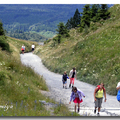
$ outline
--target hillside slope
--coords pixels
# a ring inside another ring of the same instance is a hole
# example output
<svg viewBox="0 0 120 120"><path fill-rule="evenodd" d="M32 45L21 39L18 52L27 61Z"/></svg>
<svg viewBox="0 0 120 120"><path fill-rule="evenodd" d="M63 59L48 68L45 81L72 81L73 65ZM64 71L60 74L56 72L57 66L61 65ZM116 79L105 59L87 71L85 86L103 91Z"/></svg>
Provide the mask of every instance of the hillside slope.
<svg viewBox="0 0 120 120"><path fill-rule="evenodd" d="M24 52L28 52L31 51L31 46L33 42L29 41L22 40L9 37L7 37L6 41L9 45L10 46L10 50L9 52L0 50L0 97L0 115L3 116L52 116L72 116L71 112L68 109L65 105L60 106L57 102L50 98L45 96L41 91L46 92L48 91L48 88L44 79L44 78L32 70L31 67L27 67L21 63L20 59L21 47L24 44L26 47L26 51ZM48 106L46 109L46 105L42 104L43 103L38 100L47 102L50 104L59 106L54 107L53 106L48 108ZM34 43L37 48L38 44L38 43L34 42ZM21 56L25 56L25 54L21 54ZM73 116L77 116L76 114L74 115L73 113ZM0 37L1 39L1 35Z"/></svg>
<svg viewBox="0 0 120 120"><path fill-rule="evenodd" d="M52 40L47 41L45 45L44 46L37 49L36 50L36 54L40 55L41 58L46 67L52 71L57 72L62 74L66 70L68 74L70 70L74 67L76 67L78 79L85 82L95 85L99 84L100 82L104 82L107 93L114 95L116 95L116 86L120 78L120 26L120 13L119 15L120 9L120 5L114 5L114 6L110 8L111 16L111 18L105 21L101 20L101 21L93 25L94 29L92 30L91 26L87 35L84 32L82 33L79 32L79 29L71 29L69 35L70 33L70 37L66 38L62 37L61 42L60 44L54 44L54 41Z"/></svg>

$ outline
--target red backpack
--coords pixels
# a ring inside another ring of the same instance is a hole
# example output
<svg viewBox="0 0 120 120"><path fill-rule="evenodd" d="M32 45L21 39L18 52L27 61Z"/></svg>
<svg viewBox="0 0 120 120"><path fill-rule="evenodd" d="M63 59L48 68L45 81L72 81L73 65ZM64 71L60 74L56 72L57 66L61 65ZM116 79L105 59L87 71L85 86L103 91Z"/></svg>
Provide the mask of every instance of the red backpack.
<svg viewBox="0 0 120 120"><path fill-rule="evenodd" d="M97 93L99 91L100 87L100 85L97 85L98 89L96 92ZM103 91L105 90L104 86L103 89L102 87Z"/></svg>

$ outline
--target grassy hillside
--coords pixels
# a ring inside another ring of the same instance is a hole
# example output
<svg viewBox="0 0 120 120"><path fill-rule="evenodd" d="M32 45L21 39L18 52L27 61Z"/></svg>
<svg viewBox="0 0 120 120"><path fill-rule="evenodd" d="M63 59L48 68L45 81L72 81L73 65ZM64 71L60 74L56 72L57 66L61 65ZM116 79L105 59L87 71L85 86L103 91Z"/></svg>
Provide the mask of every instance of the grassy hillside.
<svg viewBox="0 0 120 120"><path fill-rule="evenodd" d="M51 116L51 112L53 116L69 116L73 115L69 112L67 107L63 105L60 105L53 100L52 100L44 95L39 91L42 90L48 91L45 81L42 76L41 76L37 74L29 67L27 67L21 64L20 59L21 46L24 44L26 47L26 52L31 51L31 45L33 42L21 40L16 39L8 37L7 40L10 46L11 53L9 53L0 49L0 94L0 116ZM45 100L43 101L54 103L59 105L56 108L46 109L45 105L42 104L38 101L41 100ZM34 42L34 43L37 47L37 43ZM2 105L3 107L2 109L1 107Z"/></svg>
<svg viewBox="0 0 120 120"><path fill-rule="evenodd" d="M101 81L105 83L105 88L107 89L107 93L114 95L116 95L116 86L118 82L119 80L120 82L120 13L120 5L114 5L114 6L110 8L111 16L111 18L105 21L101 20L101 21L95 24L91 23L91 27L87 30L90 33L86 34L86 30L84 30L85 31L81 33L80 34L79 29L71 29L69 35L70 33L70 37L66 38L62 37L61 42L60 44L54 44L54 40L48 40L44 46L37 49L36 50L36 54L40 55L44 64L52 71L63 74L63 73L66 69L68 75L70 70L74 67L76 67L78 79L81 81L83 81L94 85L98 85Z"/></svg>

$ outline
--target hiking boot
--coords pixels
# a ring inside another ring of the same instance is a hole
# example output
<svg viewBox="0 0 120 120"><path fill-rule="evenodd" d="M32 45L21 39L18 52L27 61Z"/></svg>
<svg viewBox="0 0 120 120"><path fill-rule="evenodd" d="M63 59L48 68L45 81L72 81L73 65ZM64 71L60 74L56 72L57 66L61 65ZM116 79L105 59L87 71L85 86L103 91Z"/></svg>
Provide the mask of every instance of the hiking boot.
<svg viewBox="0 0 120 120"><path fill-rule="evenodd" d="M78 109L78 114L79 112L79 107Z"/></svg>
<svg viewBox="0 0 120 120"><path fill-rule="evenodd" d="M94 114L96 114L96 108L94 111Z"/></svg>
<svg viewBox="0 0 120 120"><path fill-rule="evenodd" d="M71 87L71 84L69 84L69 87Z"/></svg>

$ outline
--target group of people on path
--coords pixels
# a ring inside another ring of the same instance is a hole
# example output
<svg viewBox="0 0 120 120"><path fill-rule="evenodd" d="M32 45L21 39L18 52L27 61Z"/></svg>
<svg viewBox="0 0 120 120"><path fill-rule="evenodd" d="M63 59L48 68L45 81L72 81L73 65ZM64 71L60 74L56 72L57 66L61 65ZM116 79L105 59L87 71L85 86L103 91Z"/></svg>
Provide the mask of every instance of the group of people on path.
<svg viewBox="0 0 120 120"><path fill-rule="evenodd" d="M75 68L71 69L73 70L70 70L69 74L69 78L68 76L66 72L66 70L64 73L62 77L63 87L64 89L64 86L67 90L67 79L70 79L69 88L70 88L72 84L72 92L70 96L70 100L69 104L71 104L71 100L72 102L72 99L75 104L75 111L76 113L76 108L78 113L80 110L80 103L84 102L83 101L82 97L85 97L85 94L80 90L76 87L74 86L74 82L76 78L77 80L77 73ZM101 106L103 99L103 95L105 99L104 100L105 103L107 99L106 96L106 89L104 87L104 83L102 83L96 87L94 91L94 99L95 107L94 112L96 115L96 111L98 116L100 115L100 112ZM120 81L117 85L116 89L120 91ZM78 105L78 109L77 110L77 105ZM120 102L119 99L118 101ZM119 98L120 100L120 97Z"/></svg>
<svg viewBox="0 0 120 120"><path fill-rule="evenodd" d="M67 90L67 79L70 79L70 82L69 87L71 87L71 84L73 89L75 79L77 79L77 73L75 68L74 67L71 71L70 69L69 78L68 76L66 72L66 70L64 73L62 77L63 87L64 89L64 86Z"/></svg>
<svg viewBox="0 0 120 120"><path fill-rule="evenodd" d="M23 44L21 48L22 53L23 55L26 49L25 45ZM34 51L35 47L34 42L31 46L32 53Z"/></svg>

